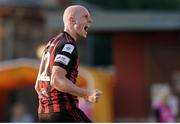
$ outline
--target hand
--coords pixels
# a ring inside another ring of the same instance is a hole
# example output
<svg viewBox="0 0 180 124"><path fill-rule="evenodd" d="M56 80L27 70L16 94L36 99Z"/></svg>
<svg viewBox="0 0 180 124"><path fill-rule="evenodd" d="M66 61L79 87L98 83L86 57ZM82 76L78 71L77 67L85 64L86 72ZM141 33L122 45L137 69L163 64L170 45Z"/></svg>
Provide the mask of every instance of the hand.
<svg viewBox="0 0 180 124"><path fill-rule="evenodd" d="M99 101L100 97L102 94L102 92L101 91L96 89L97 90L94 90L90 91L88 96L87 99L89 102L95 103Z"/></svg>

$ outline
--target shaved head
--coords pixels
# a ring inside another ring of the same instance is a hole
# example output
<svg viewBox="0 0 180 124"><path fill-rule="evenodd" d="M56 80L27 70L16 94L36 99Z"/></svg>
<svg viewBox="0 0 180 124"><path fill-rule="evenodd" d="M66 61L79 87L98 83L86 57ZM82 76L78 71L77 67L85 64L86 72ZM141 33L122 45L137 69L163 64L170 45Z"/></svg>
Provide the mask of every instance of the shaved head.
<svg viewBox="0 0 180 124"><path fill-rule="evenodd" d="M66 31L72 35L74 35L75 39L76 39L80 36L87 38L86 37L85 31L84 33L83 31L84 29L87 33L88 28L89 29L91 21L92 21L89 11L83 6L79 5L74 5L67 7L65 10L63 15L64 29Z"/></svg>
<svg viewBox="0 0 180 124"><path fill-rule="evenodd" d="M64 13L63 18L64 25L67 23L69 18L72 17L76 19L76 17L77 19L79 15L83 13L88 13L89 14L88 10L84 7L80 5L71 5L73 6L69 6L69 7L65 9Z"/></svg>

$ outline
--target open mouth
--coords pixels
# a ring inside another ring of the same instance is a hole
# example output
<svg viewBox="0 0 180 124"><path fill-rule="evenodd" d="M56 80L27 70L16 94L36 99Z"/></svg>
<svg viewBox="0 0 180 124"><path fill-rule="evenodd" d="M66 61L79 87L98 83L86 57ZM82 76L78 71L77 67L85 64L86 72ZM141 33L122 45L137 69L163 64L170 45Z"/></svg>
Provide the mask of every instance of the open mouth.
<svg viewBox="0 0 180 124"><path fill-rule="evenodd" d="M84 29L87 33L89 29L89 27L87 26L85 26Z"/></svg>

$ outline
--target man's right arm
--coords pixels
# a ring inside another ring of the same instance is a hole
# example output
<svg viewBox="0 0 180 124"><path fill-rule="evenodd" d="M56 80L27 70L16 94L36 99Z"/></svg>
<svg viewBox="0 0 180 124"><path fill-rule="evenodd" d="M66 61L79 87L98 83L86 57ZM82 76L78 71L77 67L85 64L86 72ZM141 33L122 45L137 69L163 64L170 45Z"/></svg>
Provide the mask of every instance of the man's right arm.
<svg viewBox="0 0 180 124"><path fill-rule="evenodd" d="M98 101L102 93L100 92L102 91L96 90L89 90L81 88L77 86L65 77L66 73L67 73L66 70L58 66L53 66L52 73L51 82L51 86L62 92L64 92L77 96L82 97L86 99L90 102L94 102L93 103Z"/></svg>

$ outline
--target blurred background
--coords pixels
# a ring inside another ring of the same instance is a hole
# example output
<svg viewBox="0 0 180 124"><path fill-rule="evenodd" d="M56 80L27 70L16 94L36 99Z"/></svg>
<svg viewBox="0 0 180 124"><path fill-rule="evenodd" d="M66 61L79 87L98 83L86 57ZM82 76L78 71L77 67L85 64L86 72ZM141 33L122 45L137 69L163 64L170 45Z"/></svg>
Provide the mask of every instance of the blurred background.
<svg viewBox="0 0 180 124"><path fill-rule="evenodd" d="M91 30L86 41L78 41L80 61L80 73L78 79L78 85L85 88L97 88L103 91L103 95L101 101L96 104L90 104L80 99L80 106L90 118L96 122L157 122L157 117L156 110L160 106L165 112L166 119L171 116L173 121L180 122L180 104L179 100L180 96L180 0L152 0L148 1L142 0L112 0L108 1L102 0L0 0L0 102L0 122L37 122L37 114L38 100L34 87L43 47L51 38L63 30L62 14L64 9L68 6L74 4L80 4L86 6L92 15L93 21ZM156 105L159 102L161 106ZM168 112L170 116L166 116Z"/></svg>

